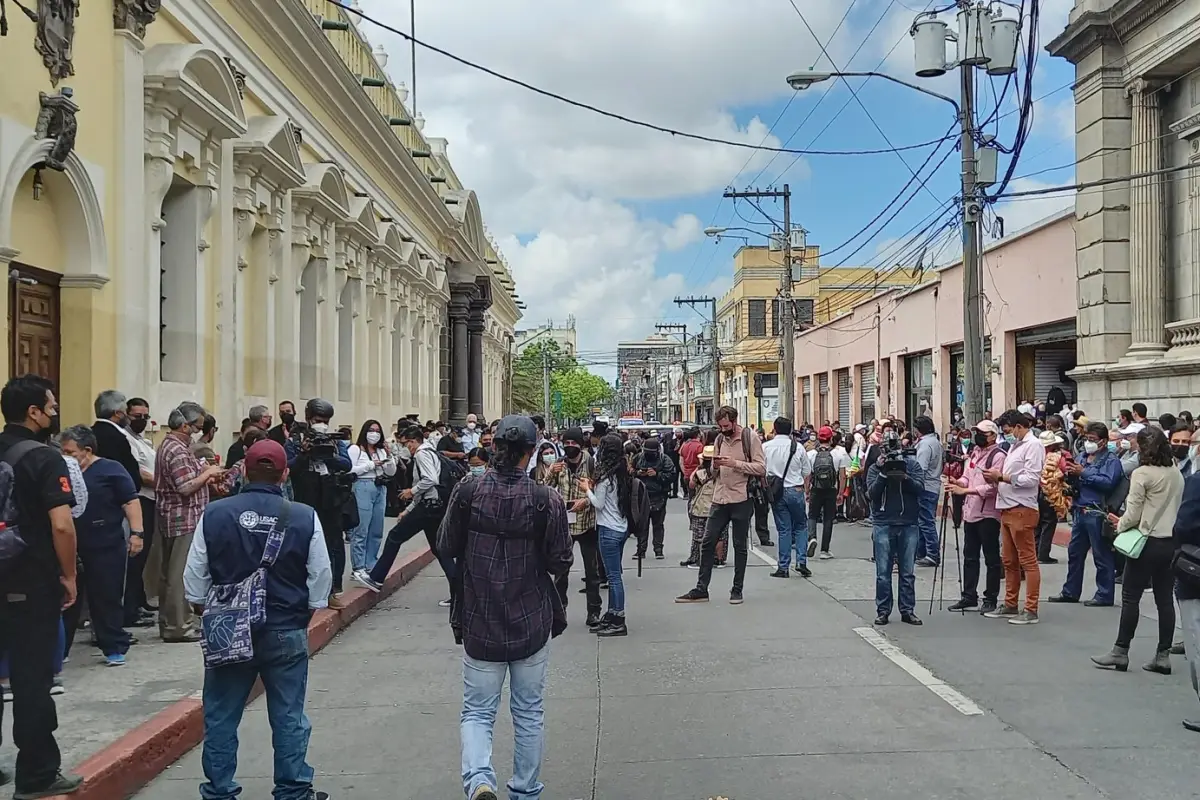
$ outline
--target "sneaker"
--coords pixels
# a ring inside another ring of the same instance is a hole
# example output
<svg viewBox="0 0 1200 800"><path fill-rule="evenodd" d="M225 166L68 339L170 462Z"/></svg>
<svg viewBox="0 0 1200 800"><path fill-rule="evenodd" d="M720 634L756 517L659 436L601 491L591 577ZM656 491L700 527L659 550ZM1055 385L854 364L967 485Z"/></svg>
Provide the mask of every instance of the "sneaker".
<svg viewBox="0 0 1200 800"><path fill-rule="evenodd" d="M126 657L122 654L114 654L105 656L105 661L107 666L112 667L124 666L126 663Z"/></svg>
<svg viewBox="0 0 1200 800"><path fill-rule="evenodd" d="M812 574L811 570L807 566L803 564L799 564L794 567L794 570L804 578L811 578Z"/></svg>
<svg viewBox="0 0 1200 800"><path fill-rule="evenodd" d="M760 542L760 546L765 548L770 547L774 547L776 543L769 539L768 540Z"/></svg>
<svg viewBox="0 0 1200 800"><path fill-rule="evenodd" d="M0 686L0 702L8 703L13 701L13 695L11 687L7 685Z"/></svg>
<svg viewBox="0 0 1200 800"><path fill-rule="evenodd" d="M586 619L585 625L591 630L593 630L601 625L602 617L599 612L589 612Z"/></svg>
<svg viewBox="0 0 1200 800"><path fill-rule="evenodd" d="M480 785L472 794L470 800L498 800L496 793L492 788L486 785Z"/></svg>
<svg viewBox="0 0 1200 800"><path fill-rule="evenodd" d="M985 617L993 619L1010 618L1014 618L1018 616L1019 610L1013 606L1001 605L991 612L984 614Z"/></svg>
<svg viewBox="0 0 1200 800"><path fill-rule="evenodd" d="M323 791L314 791L312 795L311 800L330 800L331 795L327 792Z"/></svg>
<svg viewBox="0 0 1200 800"><path fill-rule="evenodd" d="M934 561L928 557L922 557L915 562L915 566L920 567L938 567L938 562Z"/></svg>
<svg viewBox="0 0 1200 800"><path fill-rule="evenodd" d="M14 800L37 800L58 795L75 793L83 783L82 777L58 773L50 785L40 790L16 791L13 796Z"/></svg>
<svg viewBox="0 0 1200 800"><path fill-rule="evenodd" d="M52 686L50 692L51 696L57 696L65 694L65 687L61 676L55 676L52 682Z"/></svg>
<svg viewBox="0 0 1200 800"><path fill-rule="evenodd" d="M953 612L964 612L970 610L975 610L979 606L978 601L973 601L964 599L950 606L947 610Z"/></svg>
<svg viewBox="0 0 1200 800"><path fill-rule="evenodd" d="M675 599L675 603L701 603L709 601L709 595L707 591L695 588Z"/></svg>
<svg viewBox="0 0 1200 800"><path fill-rule="evenodd" d="M600 584L599 589L603 591L607 591L609 589L609 585L607 581L605 581Z"/></svg>
<svg viewBox="0 0 1200 800"><path fill-rule="evenodd" d="M696 563L688 563L686 568L693 570L698 570L700 569L700 565Z"/></svg>
<svg viewBox="0 0 1200 800"><path fill-rule="evenodd" d="M438 602L438 606L442 608L449 608L452 604L452 599L448 598Z"/></svg>
<svg viewBox="0 0 1200 800"><path fill-rule="evenodd" d="M1170 649L1170 654L1175 655L1185 655L1185 649L1183 641L1174 643Z"/></svg>
<svg viewBox="0 0 1200 800"><path fill-rule="evenodd" d="M997 607L997 603L995 601L985 600L980 607L980 615L986 615L995 611Z"/></svg>
<svg viewBox="0 0 1200 800"><path fill-rule="evenodd" d="M636 561L644 560L646 557L644 553L636 552L632 555L632 559Z"/></svg>
<svg viewBox="0 0 1200 800"><path fill-rule="evenodd" d="M358 583L369 590L375 593L379 593L382 589L382 585L378 583L371 578L369 573L365 572L361 574L355 574L351 577Z"/></svg>
<svg viewBox="0 0 1200 800"><path fill-rule="evenodd" d="M1032 612L1027 610L1023 610L1017 615L1009 619L1008 622L1015 625L1025 625L1036 624L1040 621L1037 612Z"/></svg>
<svg viewBox="0 0 1200 800"><path fill-rule="evenodd" d="M718 562L716 562L715 567L717 569L723 569L727 566L726 562L722 561Z"/></svg>
<svg viewBox="0 0 1200 800"><path fill-rule="evenodd" d="M732 590L730 594L729 604L738 605L743 604L744 600L742 591L737 590Z"/></svg>
<svg viewBox="0 0 1200 800"><path fill-rule="evenodd" d="M684 560L680 562L680 566L683 567L688 567L692 566L693 562L690 560Z"/></svg>
<svg viewBox="0 0 1200 800"><path fill-rule="evenodd" d="M594 631L598 638L624 637L628 635L628 630L625 617L614 615L613 620L608 624L602 626Z"/></svg>
<svg viewBox="0 0 1200 800"><path fill-rule="evenodd" d="M595 634L600 629L615 623L618 619L618 616L614 613L610 611L599 617L593 625L590 621L588 624L589 630Z"/></svg>
<svg viewBox="0 0 1200 800"><path fill-rule="evenodd" d="M816 539L809 539L807 547L807 554L808 558L813 558L815 555L818 547L818 543Z"/></svg>
<svg viewBox="0 0 1200 800"><path fill-rule="evenodd" d="M827 551L821 551L819 558L821 560L829 560L834 557L831 552L826 550Z"/></svg>
<svg viewBox="0 0 1200 800"><path fill-rule="evenodd" d="M662 552L656 552L655 555L655 559L658 560L664 560L666 555Z"/></svg>
<svg viewBox="0 0 1200 800"><path fill-rule="evenodd" d="M343 596L341 593L336 592L329 594L328 603L328 608L335 610L339 610L345 608Z"/></svg>
<svg viewBox="0 0 1200 800"><path fill-rule="evenodd" d="M889 622L889 616L884 614L879 614L876 618L873 624L876 626L886 626Z"/></svg>
<svg viewBox="0 0 1200 800"><path fill-rule="evenodd" d="M779 578L788 578L790 577L789 573L786 568L780 568L770 574L770 577Z"/></svg>

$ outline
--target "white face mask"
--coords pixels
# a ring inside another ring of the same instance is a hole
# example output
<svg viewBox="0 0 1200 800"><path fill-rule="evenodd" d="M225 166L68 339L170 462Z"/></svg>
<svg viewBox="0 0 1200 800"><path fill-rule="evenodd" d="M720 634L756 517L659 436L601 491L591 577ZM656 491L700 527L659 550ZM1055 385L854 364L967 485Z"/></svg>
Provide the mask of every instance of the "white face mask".
<svg viewBox="0 0 1200 800"><path fill-rule="evenodd" d="M366 436L366 440L368 444L372 445L376 445L380 442L382 437L380 433L376 431L369 431Z"/></svg>
<svg viewBox="0 0 1200 800"><path fill-rule="evenodd" d="M556 454L552 453L547 453L542 456L543 463L547 465L553 465L557 460Z"/></svg>
<svg viewBox="0 0 1200 800"><path fill-rule="evenodd" d="M476 423L474 422L468 422L466 426L468 430L472 430L472 431L476 429Z"/></svg>
<svg viewBox="0 0 1200 800"><path fill-rule="evenodd" d="M1091 441L1087 441L1084 445L1085 452L1089 454L1095 454L1099 449L1099 443Z"/></svg>
<svg viewBox="0 0 1200 800"><path fill-rule="evenodd" d="M1121 440L1119 444L1120 449L1124 451L1128 451L1131 446L1130 440Z"/></svg>
<svg viewBox="0 0 1200 800"><path fill-rule="evenodd" d="M310 429L313 433L324 434L329 432L329 425L326 423L315 423L310 426Z"/></svg>

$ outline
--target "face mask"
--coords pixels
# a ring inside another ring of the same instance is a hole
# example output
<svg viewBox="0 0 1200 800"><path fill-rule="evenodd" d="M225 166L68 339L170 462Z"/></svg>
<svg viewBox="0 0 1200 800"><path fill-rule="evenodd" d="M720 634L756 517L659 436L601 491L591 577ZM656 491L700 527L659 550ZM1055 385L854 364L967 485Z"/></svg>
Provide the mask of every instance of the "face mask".
<svg viewBox="0 0 1200 800"><path fill-rule="evenodd" d="M580 457L582 450L578 447L565 447L565 453L568 460L574 461Z"/></svg>
<svg viewBox="0 0 1200 800"><path fill-rule="evenodd" d="M975 434L974 439L974 443L978 446L982 448L988 446L988 437L986 433L980 432Z"/></svg>
<svg viewBox="0 0 1200 800"><path fill-rule="evenodd" d="M200 441L203 436L203 432L202 428L198 429L193 429L191 433L191 439L195 442Z"/></svg>
<svg viewBox="0 0 1200 800"><path fill-rule="evenodd" d="M470 474L477 476L482 476L486 470L486 466L482 465L470 467Z"/></svg>
<svg viewBox="0 0 1200 800"><path fill-rule="evenodd" d="M643 451L645 459L648 463L654 463L658 461L660 453L656 452L648 451Z"/></svg>
<svg viewBox="0 0 1200 800"><path fill-rule="evenodd" d="M553 465L557 460L556 454L552 453L543 454L542 459L543 463L547 465Z"/></svg>
<svg viewBox="0 0 1200 800"><path fill-rule="evenodd" d="M376 445L380 442L382 437L380 433L376 431L369 431L366 436L366 440L368 444L372 445Z"/></svg>
<svg viewBox="0 0 1200 800"><path fill-rule="evenodd" d="M1187 445L1172 445L1171 447L1174 458L1178 461L1186 460L1190 455L1191 448Z"/></svg>
<svg viewBox="0 0 1200 800"><path fill-rule="evenodd" d="M1128 440L1122 440L1120 443L1120 449L1124 451L1130 450L1131 446L1131 442Z"/></svg>
<svg viewBox="0 0 1200 800"><path fill-rule="evenodd" d="M1091 441L1087 441L1084 445L1084 449L1086 453L1091 454L1095 454L1099 449L1099 443Z"/></svg>
<svg viewBox="0 0 1200 800"><path fill-rule="evenodd" d="M47 441L60 433L61 418L57 413L55 415L48 417L49 421L49 426L43 429L37 434L37 438L42 441Z"/></svg>
<svg viewBox="0 0 1200 800"><path fill-rule="evenodd" d="M1013 433L1008 433L1004 435L1005 441L1009 443L1009 444L1013 444L1017 442L1017 438Z"/></svg>
<svg viewBox="0 0 1200 800"><path fill-rule="evenodd" d="M468 422L466 426L468 430L472 430L472 431L476 429L476 423L474 422Z"/></svg>
<svg viewBox="0 0 1200 800"><path fill-rule="evenodd" d="M1106 445L1107 450L1111 453L1117 452L1119 448L1117 442L1109 441Z"/></svg>
<svg viewBox="0 0 1200 800"><path fill-rule="evenodd" d="M129 426L131 431L136 434L142 434L145 430L149 421L144 418L136 418L130 419Z"/></svg>
<svg viewBox="0 0 1200 800"><path fill-rule="evenodd" d="M329 432L329 425L326 423L315 423L310 426L310 430L314 433L321 434L325 434Z"/></svg>
<svg viewBox="0 0 1200 800"><path fill-rule="evenodd" d="M283 425L290 427L294 423L295 419L295 413L281 413L280 418Z"/></svg>

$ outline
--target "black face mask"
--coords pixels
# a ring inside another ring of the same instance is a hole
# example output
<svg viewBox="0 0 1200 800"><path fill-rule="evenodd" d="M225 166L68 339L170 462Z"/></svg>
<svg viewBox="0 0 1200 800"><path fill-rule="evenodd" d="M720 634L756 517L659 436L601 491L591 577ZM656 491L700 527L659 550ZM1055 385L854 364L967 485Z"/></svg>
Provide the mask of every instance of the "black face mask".
<svg viewBox="0 0 1200 800"><path fill-rule="evenodd" d="M1190 451L1190 446L1181 444L1179 445L1171 445L1171 448L1173 455L1177 460L1182 461L1189 457L1188 456Z"/></svg>
<svg viewBox="0 0 1200 800"><path fill-rule="evenodd" d="M49 417L50 421L49 427L43 429L37 433L36 438L42 441L47 441L60 432L61 418L58 414Z"/></svg>
<svg viewBox="0 0 1200 800"><path fill-rule="evenodd" d="M659 451L643 450L643 454L645 459L648 463L656 463L658 460L660 455Z"/></svg>
<svg viewBox="0 0 1200 800"><path fill-rule="evenodd" d="M145 418L131 418L129 421L130 430L136 434L142 434L146 428L149 421Z"/></svg>
<svg viewBox="0 0 1200 800"><path fill-rule="evenodd" d="M580 447L574 446L569 446L565 448L565 454L567 459L572 461L577 460L580 456L582 451Z"/></svg>
<svg viewBox="0 0 1200 800"><path fill-rule="evenodd" d="M977 446L982 447L987 447L989 443L988 438L986 433L981 432L977 432L974 436L974 442Z"/></svg>
<svg viewBox="0 0 1200 800"><path fill-rule="evenodd" d="M280 413L280 419L283 425L290 427L295 421L295 413Z"/></svg>

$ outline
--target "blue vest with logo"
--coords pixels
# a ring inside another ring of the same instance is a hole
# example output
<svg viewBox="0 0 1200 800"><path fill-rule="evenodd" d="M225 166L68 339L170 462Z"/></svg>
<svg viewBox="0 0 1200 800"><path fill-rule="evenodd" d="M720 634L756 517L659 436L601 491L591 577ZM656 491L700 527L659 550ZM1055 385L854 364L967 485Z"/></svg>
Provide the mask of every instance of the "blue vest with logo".
<svg viewBox="0 0 1200 800"><path fill-rule="evenodd" d="M242 581L259 567L268 535L285 502L280 486L249 484L237 495L209 503L204 512L203 531L211 577L214 584L230 584ZM266 573L266 629L289 630L306 628L311 618L308 587L308 553L314 530L314 512L310 506L292 502L287 532L274 565Z"/></svg>

